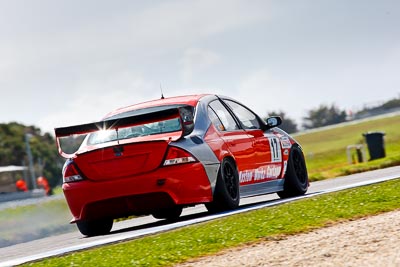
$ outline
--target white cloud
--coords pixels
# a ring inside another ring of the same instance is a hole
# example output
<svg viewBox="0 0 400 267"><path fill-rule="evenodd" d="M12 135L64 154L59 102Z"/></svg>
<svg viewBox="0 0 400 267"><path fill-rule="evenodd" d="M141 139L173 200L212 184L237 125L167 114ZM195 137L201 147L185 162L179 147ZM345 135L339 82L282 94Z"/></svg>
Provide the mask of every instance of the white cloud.
<svg viewBox="0 0 400 267"><path fill-rule="evenodd" d="M359 1L351 2L346 1L318 2L306 0L294 4L280 1L208 0L140 1L121 0L116 3L110 1L40 0L39 4L31 1L0 1L0 92L8 97L0 97L0 121L19 121L40 126L47 130L53 127L96 120L114 108L159 97L160 82L166 96L208 92L233 96L251 107L262 116L269 110L283 110L290 117L301 118L306 111L322 103L333 103L349 106L377 99L385 99L396 96L399 91L399 50L393 49L399 45L399 18L397 2L383 0L379 2L360 5Z"/></svg>
<svg viewBox="0 0 400 267"><path fill-rule="evenodd" d="M160 55L175 50L183 49L208 37L261 21L267 18L266 12L257 5L238 0L222 0L217 2L210 0L199 0L195 1L162 1L149 5L138 6L127 2L122 3L120 8L116 8L115 4L98 4L94 10L92 5L74 1L61 3L61 7L66 9L58 17L54 14L60 13L59 7L50 2L44 2L40 9L32 5L25 8L13 9L15 13L18 9L26 18L21 19L30 20L27 26L10 16L15 29L15 33L9 34L8 38L0 38L2 42L0 51L15 51L15 62L20 62L20 66L39 62L43 65L57 65L62 62L68 62L74 64L83 64L90 62L111 61L125 56L141 58L145 55ZM115 10L115 13L106 12L107 8ZM34 8L34 13L27 12L28 8Z"/></svg>
<svg viewBox="0 0 400 267"><path fill-rule="evenodd" d="M307 101L302 100L307 97L311 93L304 90L300 87L293 86L293 82L281 79L273 76L272 72L266 69L260 69L252 72L245 76L244 76L237 89L231 96L235 98L251 108L255 112L262 117L266 116L268 112L276 111L274 112L283 111L290 118L295 119L298 123L304 115L313 100Z"/></svg>
<svg viewBox="0 0 400 267"><path fill-rule="evenodd" d="M193 76L197 74L196 73L204 71L216 64L218 64L221 60L221 56L216 53L212 51L196 48L189 48L184 51L183 59L181 60L181 64L183 68L182 72L183 82L185 84L191 84L193 80Z"/></svg>
<svg viewBox="0 0 400 267"><path fill-rule="evenodd" d="M144 10L141 14L130 19L130 23L133 36L136 40L140 42L144 41L146 45L151 47L155 46L158 48L183 47L200 40L208 36L213 35L227 31L266 19L268 13L257 5L251 4L247 1L233 0L223 0L219 1L207 0L198 0L194 1L167 1Z"/></svg>
<svg viewBox="0 0 400 267"><path fill-rule="evenodd" d="M279 104L279 99L284 98L278 95L277 92L282 92L280 86L277 82L273 80L269 71L265 69L261 69L253 72L244 77L239 85L237 90L234 94L236 98L242 102L250 107L261 116L265 115L268 110L277 108Z"/></svg>
<svg viewBox="0 0 400 267"><path fill-rule="evenodd" d="M159 92L153 92L154 84L148 82L138 75L126 72L127 73L117 73L116 75L97 80L90 81L86 81L79 85L76 89L77 94L72 94L66 99L60 100L60 109L52 112L40 119L37 124L46 132L53 132L53 128L98 121L109 112L118 108L138 103L152 99L159 96Z"/></svg>
<svg viewBox="0 0 400 267"><path fill-rule="evenodd" d="M83 107L78 104L72 107L72 103L78 103L85 93L91 101L103 95L104 79L111 81L116 73L142 72L143 78L154 82L157 96L160 81L167 87L177 87L181 73L179 56L187 51L184 65L187 69L185 75L193 77L197 71L204 71L207 67L217 63L219 56L211 51L193 49L189 47L202 47L197 44L210 37L263 20L266 16L259 6L236 0L210 1L156 1L149 4L122 0L119 4L96 1L96 9L92 2L70 1L61 1L56 4L51 1L42 0L40 4L28 2L24 4L0 2L0 21L4 22L0 28L0 90L9 97L0 100L1 121L15 120L35 124L38 119L42 125L49 115L42 115L56 113L67 105L70 113ZM134 88L136 96L148 95L148 91L144 92ZM32 112L39 103L41 112ZM195 83L189 83L184 88L196 87ZM55 104L57 99L61 99L60 103ZM111 92L106 94L112 99ZM25 111L21 110L20 106L24 107Z"/></svg>

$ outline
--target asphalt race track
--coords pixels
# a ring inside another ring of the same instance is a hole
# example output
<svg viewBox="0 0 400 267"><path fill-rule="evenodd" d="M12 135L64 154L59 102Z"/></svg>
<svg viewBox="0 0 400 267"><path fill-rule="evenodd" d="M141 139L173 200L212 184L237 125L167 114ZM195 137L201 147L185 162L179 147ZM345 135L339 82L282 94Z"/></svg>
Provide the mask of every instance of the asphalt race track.
<svg viewBox="0 0 400 267"><path fill-rule="evenodd" d="M86 249L92 247L133 239L141 236L174 229L188 225L210 220L250 210L258 209L300 199L296 198L285 200L280 200L276 194L254 197L241 200L241 204L238 210L213 215L209 215L203 205L199 205L194 207L184 209L182 216L178 222L168 224L163 220L157 220L150 216L142 217L117 223L114 224L112 231L109 235L88 238L84 237L76 230L75 232L46 238L2 248L0 248L0 266L9 266L16 265L48 257L60 255L74 251ZM307 194L303 198L359 186L395 179L400 177L400 166L332 179L312 183Z"/></svg>

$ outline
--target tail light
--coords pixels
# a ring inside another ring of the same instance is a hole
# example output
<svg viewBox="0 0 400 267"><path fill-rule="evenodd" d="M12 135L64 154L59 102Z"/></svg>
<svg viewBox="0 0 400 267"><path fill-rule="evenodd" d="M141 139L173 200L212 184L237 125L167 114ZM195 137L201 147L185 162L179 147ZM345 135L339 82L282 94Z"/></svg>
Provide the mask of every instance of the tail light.
<svg viewBox="0 0 400 267"><path fill-rule="evenodd" d="M176 147L169 147L166 157L164 161L164 166L169 166L178 164L182 164L186 163L195 162L197 161L190 153L180 148Z"/></svg>
<svg viewBox="0 0 400 267"><path fill-rule="evenodd" d="M63 182L66 183L74 182L78 181L83 180L83 178L78 171L78 170L73 161L68 161L64 167L63 172Z"/></svg>

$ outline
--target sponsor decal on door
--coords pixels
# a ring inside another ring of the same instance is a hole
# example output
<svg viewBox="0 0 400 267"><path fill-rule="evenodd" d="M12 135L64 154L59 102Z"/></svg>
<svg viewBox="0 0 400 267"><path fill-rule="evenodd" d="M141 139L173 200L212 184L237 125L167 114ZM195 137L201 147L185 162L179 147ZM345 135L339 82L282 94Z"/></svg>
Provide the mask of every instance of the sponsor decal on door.
<svg viewBox="0 0 400 267"><path fill-rule="evenodd" d="M264 166L255 169L240 171L239 174L239 180L240 184L244 184L256 182L261 182L267 180L275 179L279 178L280 175L282 170L282 165L280 164L272 164Z"/></svg>

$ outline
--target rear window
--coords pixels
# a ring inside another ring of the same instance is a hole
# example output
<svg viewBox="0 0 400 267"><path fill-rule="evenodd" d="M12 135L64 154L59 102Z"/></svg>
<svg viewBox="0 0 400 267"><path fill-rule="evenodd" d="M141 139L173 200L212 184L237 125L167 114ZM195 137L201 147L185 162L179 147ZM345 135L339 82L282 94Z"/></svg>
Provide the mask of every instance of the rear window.
<svg viewBox="0 0 400 267"><path fill-rule="evenodd" d="M138 125L135 126L109 130L105 130L92 133L89 135L87 143L88 145L92 145L131 138L166 133L180 131L181 129L181 123L179 118L172 119L155 122Z"/></svg>

